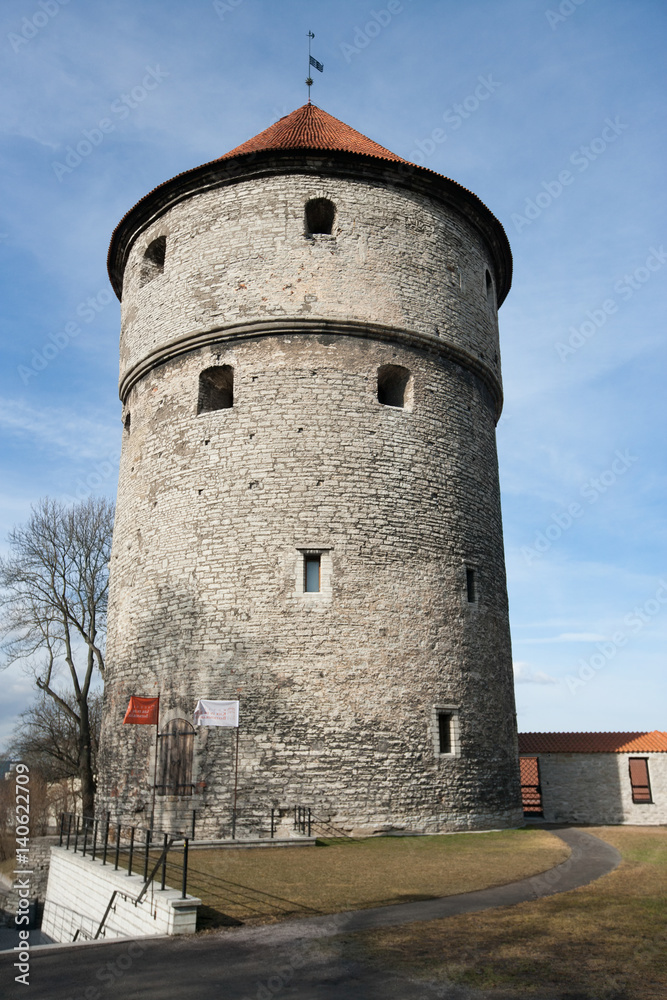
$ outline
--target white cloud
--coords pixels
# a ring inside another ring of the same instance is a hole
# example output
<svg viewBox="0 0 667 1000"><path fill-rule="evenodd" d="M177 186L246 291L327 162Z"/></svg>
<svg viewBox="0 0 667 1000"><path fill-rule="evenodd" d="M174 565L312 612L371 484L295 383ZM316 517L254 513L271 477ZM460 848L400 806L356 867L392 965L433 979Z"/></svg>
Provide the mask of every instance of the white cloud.
<svg viewBox="0 0 667 1000"><path fill-rule="evenodd" d="M54 449L74 460L99 459L102 453L108 453L116 442L117 432L110 424L79 416L72 410L60 407L32 407L21 400L0 398L0 429L21 438L28 438L40 449Z"/></svg>
<svg viewBox="0 0 667 1000"><path fill-rule="evenodd" d="M558 680L544 672L533 668L527 662L520 661L513 663L515 683L538 684L542 685L549 684L559 684Z"/></svg>
<svg viewBox="0 0 667 1000"><path fill-rule="evenodd" d="M592 632L585 632L577 633L573 632L571 633L562 633L556 636L539 638L526 639L520 640L525 644L544 644L561 643L584 642L597 642L604 641L606 637L600 634Z"/></svg>

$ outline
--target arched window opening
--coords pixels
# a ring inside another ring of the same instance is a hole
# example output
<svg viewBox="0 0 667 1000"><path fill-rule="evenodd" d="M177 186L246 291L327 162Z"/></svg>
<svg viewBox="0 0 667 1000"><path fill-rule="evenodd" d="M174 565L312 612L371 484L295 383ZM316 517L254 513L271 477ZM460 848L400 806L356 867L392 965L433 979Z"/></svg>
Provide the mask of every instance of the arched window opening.
<svg viewBox="0 0 667 1000"><path fill-rule="evenodd" d="M491 302L493 299L493 281L490 273L488 268L485 273L485 284L486 296Z"/></svg>
<svg viewBox="0 0 667 1000"><path fill-rule="evenodd" d="M140 282L141 286L145 285L159 275L163 273L166 253L166 236L160 236L151 242L145 250L141 269Z"/></svg>
<svg viewBox="0 0 667 1000"><path fill-rule="evenodd" d="M131 428L131 413L128 411L125 417L124 422L124 429L129 435Z"/></svg>
<svg viewBox="0 0 667 1000"><path fill-rule="evenodd" d="M195 729L186 719L178 718L170 721L164 726L159 738L159 755L156 791L158 795L167 795L190 796L193 792L192 773Z"/></svg>
<svg viewBox="0 0 667 1000"><path fill-rule="evenodd" d="M327 199L323 198L317 198L307 201L305 208L305 230L308 235L320 234L331 235L332 233L336 210L334 203Z"/></svg>
<svg viewBox="0 0 667 1000"><path fill-rule="evenodd" d="M232 366L223 365L208 368L200 373L199 380L198 413L208 412L233 407L233 389L234 371Z"/></svg>
<svg viewBox="0 0 667 1000"><path fill-rule="evenodd" d="M378 387L377 391L378 401L383 405L404 408L409 407L412 401L412 378L409 370L401 366L393 365L386 365L378 368Z"/></svg>

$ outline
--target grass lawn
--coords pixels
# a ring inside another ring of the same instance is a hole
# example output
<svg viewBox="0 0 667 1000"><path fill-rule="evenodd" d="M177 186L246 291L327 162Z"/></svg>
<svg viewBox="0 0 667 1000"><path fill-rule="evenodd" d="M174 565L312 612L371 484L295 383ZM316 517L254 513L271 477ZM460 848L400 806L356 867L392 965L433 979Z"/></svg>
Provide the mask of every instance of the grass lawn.
<svg viewBox="0 0 667 1000"><path fill-rule="evenodd" d="M493 911L368 932L355 936L362 954L431 981L488 989L500 999L506 991L523 996L550 994L574 1000L660 1000L667 999L667 829L663 827L607 827L588 830L620 849L624 860L618 869L588 886L564 894Z"/></svg>
<svg viewBox="0 0 667 1000"><path fill-rule="evenodd" d="M476 834L418 837L379 837L347 842L320 842L322 846L245 850L191 850L189 857L188 891L203 899L199 924L202 929L234 923L263 923L287 918L433 898L506 883L547 870L567 859L570 849L550 833L535 829ZM175 864L168 865L167 883L179 887L181 873Z"/></svg>

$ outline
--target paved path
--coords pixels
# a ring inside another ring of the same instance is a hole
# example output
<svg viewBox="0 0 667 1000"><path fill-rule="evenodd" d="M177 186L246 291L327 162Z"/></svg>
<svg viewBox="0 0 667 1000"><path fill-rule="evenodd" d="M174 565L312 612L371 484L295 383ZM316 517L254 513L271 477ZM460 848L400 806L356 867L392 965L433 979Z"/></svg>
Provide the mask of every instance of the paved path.
<svg viewBox="0 0 667 1000"><path fill-rule="evenodd" d="M505 886L437 899L290 921L281 924L231 930L181 938L153 938L71 946L53 945L36 949L31 957L30 990L13 982L13 956L0 954L0 994L4 997L37 997L41 1000L180 1000L303 1000L472 1000L485 994L456 987L430 986L361 961L351 932L478 911L531 900L584 885L613 870L621 859L615 848L576 827L552 830L573 849L569 859L549 872ZM551 1000L537 996L533 1000Z"/></svg>

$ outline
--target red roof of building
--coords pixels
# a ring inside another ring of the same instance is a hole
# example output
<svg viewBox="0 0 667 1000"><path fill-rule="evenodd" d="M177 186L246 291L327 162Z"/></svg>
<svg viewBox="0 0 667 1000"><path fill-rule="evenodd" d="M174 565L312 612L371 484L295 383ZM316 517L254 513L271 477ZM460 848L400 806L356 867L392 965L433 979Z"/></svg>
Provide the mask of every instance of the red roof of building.
<svg viewBox="0 0 667 1000"><path fill-rule="evenodd" d="M519 733L519 754L562 753L634 753L667 752L667 732L656 731L649 732L569 733Z"/></svg>
<svg viewBox="0 0 667 1000"><path fill-rule="evenodd" d="M404 159L312 104L306 104L287 115L257 135L218 158L183 172L160 184L141 199L121 220L112 235L108 258L108 267L111 283L119 298L122 294L123 276L128 254L137 233L178 200L214 183L219 172L221 182L241 180L247 173L266 171L265 159L271 159L273 152L286 154L287 159L298 157L298 153L323 152L350 154L406 166L406 175L412 179L425 178L447 192L450 197L454 194L472 210L493 248L499 270L498 305L502 304L509 290L512 272L512 256L507 237L501 224L478 197L458 183L428 168ZM310 169L316 172L319 166L313 163ZM265 154L269 156L261 156L255 161L254 154ZM279 170L281 157L275 158Z"/></svg>
<svg viewBox="0 0 667 1000"><path fill-rule="evenodd" d="M219 159L223 160L249 153L274 149L279 150L298 149L331 150L358 153L399 162L408 162L311 103L305 104L281 119L254 137L235 148Z"/></svg>

